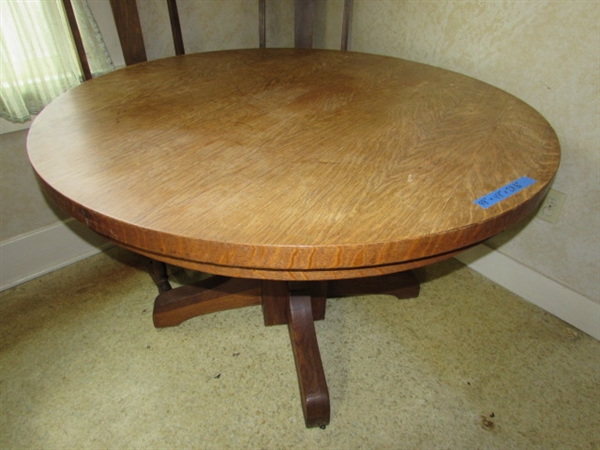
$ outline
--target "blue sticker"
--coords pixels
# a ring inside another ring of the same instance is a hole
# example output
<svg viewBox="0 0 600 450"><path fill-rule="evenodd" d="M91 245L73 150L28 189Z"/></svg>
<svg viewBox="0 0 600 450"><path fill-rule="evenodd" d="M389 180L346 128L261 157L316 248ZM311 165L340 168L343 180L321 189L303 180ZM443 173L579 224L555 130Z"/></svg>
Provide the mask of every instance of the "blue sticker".
<svg viewBox="0 0 600 450"><path fill-rule="evenodd" d="M486 195L473 202L485 209L507 198L533 184L537 181L528 177L522 177Z"/></svg>

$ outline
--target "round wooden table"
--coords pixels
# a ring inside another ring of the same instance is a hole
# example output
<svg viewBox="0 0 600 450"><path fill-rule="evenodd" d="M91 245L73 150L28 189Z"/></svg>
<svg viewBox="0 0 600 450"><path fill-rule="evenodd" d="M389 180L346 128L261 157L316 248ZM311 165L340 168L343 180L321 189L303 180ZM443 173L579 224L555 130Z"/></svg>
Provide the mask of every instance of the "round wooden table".
<svg viewBox="0 0 600 450"><path fill-rule="evenodd" d="M377 291L407 297L418 295L418 288L406 270L443 260L500 232L534 212L545 195L560 163L560 147L554 130L538 112L510 94L472 78L430 66L388 57L340 51L284 49L256 49L195 54L163 59L128 67L87 82L63 95L45 109L30 128L27 145L30 159L45 192L65 211L111 241L152 259L151 272L161 292L155 302L154 325L170 327L199 314L262 303L266 325L289 324L307 426L325 426L330 420L329 396L312 320L324 318L326 298ZM196 285L170 289L163 262L216 275Z"/></svg>

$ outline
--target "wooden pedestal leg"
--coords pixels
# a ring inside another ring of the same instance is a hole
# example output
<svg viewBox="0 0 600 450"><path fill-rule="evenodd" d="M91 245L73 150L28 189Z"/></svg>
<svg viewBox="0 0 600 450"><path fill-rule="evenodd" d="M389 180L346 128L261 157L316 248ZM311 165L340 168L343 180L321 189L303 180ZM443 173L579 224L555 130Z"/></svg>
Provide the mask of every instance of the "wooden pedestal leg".
<svg viewBox="0 0 600 450"><path fill-rule="evenodd" d="M231 309L261 304L261 283L257 280L214 276L197 283L180 287L160 293L155 301L153 315L154 326L158 328L176 326L189 319L201 315Z"/></svg>
<svg viewBox="0 0 600 450"><path fill-rule="evenodd" d="M310 296L291 294L288 303L288 326L295 360L306 427L319 427L324 428L330 422L330 399L317 339Z"/></svg>
<svg viewBox="0 0 600 450"><path fill-rule="evenodd" d="M330 421L330 403L328 390L322 362L318 345L314 321L322 319L325 313L325 283L306 283L301 287L306 289L291 292L288 283L280 281L263 281L262 292L262 302L265 325L278 325L287 323L290 335L297 373L306 427L325 427Z"/></svg>

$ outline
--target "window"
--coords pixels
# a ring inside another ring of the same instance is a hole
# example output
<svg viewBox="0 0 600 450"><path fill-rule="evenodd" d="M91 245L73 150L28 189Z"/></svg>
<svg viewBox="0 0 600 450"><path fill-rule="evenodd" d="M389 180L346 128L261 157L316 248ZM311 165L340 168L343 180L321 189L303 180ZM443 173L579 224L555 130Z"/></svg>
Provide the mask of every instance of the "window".
<svg viewBox="0 0 600 450"><path fill-rule="evenodd" d="M83 79L81 69L61 0L0 0L0 86L1 94L0 117L17 122L27 121L60 94L81 83ZM89 64L93 74L98 75L109 71L114 68L102 41L101 37L86 0L71 0L84 43Z"/></svg>

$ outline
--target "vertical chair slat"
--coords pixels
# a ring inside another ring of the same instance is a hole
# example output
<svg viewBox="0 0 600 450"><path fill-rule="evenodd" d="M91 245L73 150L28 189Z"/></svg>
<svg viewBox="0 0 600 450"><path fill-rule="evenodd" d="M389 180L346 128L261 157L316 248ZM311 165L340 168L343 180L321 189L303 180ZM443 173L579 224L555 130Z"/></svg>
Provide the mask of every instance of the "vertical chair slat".
<svg viewBox="0 0 600 450"><path fill-rule="evenodd" d="M84 81L90 80L92 76L91 70L87 58L81 35L72 4L70 0L63 0L63 4L71 33L75 46L83 76Z"/></svg>
<svg viewBox="0 0 600 450"><path fill-rule="evenodd" d="M259 0L259 48L266 48L266 0Z"/></svg>
<svg viewBox="0 0 600 450"><path fill-rule="evenodd" d="M137 0L110 0L110 3L114 18L126 65L130 65L147 61L147 59L143 37L136 1Z"/></svg>
<svg viewBox="0 0 600 450"><path fill-rule="evenodd" d="M348 46L349 34L349 30L352 8L353 4L353 0L344 0L343 20L342 25L341 48L342 51L347 51Z"/></svg>
<svg viewBox="0 0 600 450"><path fill-rule="evenodd" d="M295 27L294 32L295 47L300 48L312 48L313 42L314 20L315 16L316 4L316 0L295 0Z"/></svg>
<svg viewBox="0 0 600 450"><path fill-rule="evenodd" d="M181 55L185 54L183 38L180 23L176 0L167 0L167 4L169 12L170 21L173 40L176 55Z"/></svg>

